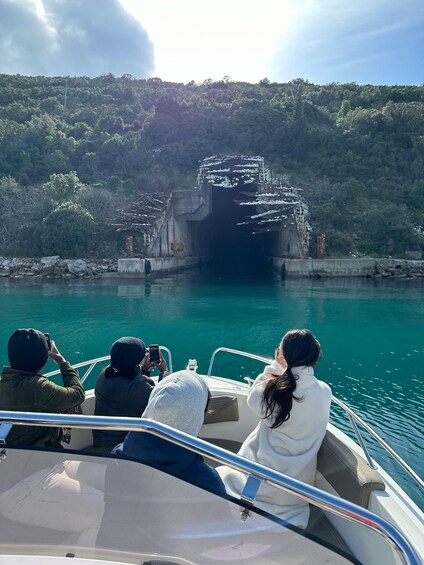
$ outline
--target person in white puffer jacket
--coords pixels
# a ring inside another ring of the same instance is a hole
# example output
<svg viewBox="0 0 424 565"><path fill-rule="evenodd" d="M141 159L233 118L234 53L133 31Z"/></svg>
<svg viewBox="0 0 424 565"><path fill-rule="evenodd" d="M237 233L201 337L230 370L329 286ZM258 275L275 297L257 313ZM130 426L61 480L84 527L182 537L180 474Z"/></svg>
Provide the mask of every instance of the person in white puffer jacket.
<svg viewBox="0 0 424 565"><path fill-rule="evenodd" d="M314 367L321 357L321 348L319 342L309 330L292 330L285 334L275 353L274 359L256 379L249 394L247 402L250 408L259 415L260 421L241 446L239 455L313 486L315 479L317 454L325 435L328 422L331 400L331 389L327 384L316 379L314 375ZM285 520L291 524L303 528L307 526L309 515L309 505L305 501L269 485L261 484L254 505ZM248 478L243 473L224 466L216 468L225 485L227 493L239 497Z"/></svg>

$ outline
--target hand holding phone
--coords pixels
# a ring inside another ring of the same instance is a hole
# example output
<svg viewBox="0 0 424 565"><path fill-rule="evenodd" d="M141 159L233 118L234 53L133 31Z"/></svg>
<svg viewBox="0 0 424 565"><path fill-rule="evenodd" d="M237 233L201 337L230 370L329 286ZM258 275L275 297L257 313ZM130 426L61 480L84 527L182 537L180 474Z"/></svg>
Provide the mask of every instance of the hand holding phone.
<svg viewBox="0 0 424 565"><path fill-rule="evenodd" d="M57 348L55 343L54 340L50 340L50 344L49 357L58 365L59 365L64 362L65 362L65 359L61 354Z"/></svg>
<svg viewBox="0 0 424 565"><path fill-rule="evenodd" d="M155 344L149 346L149 354L150 362L154 364L158 364L161 362L160 351L159 345Z"/></svg>
<svg viewBox="0 0 424 565"><path fill-rule="evenodd" d="M155 344L151 344L148 349L148 353L142 368L142 372L145 374L149 374L150 369L157 369L161 373L167 370L167 365L165 360L160 350L159 345Z"/></svg>
<svg viewBox="0 0 424 565"><path fill-rule="evenodd" d="M50 335L48 333L44 333L45 338L47 343L48 349L48 351L51 351L51 342Z"/></svg>

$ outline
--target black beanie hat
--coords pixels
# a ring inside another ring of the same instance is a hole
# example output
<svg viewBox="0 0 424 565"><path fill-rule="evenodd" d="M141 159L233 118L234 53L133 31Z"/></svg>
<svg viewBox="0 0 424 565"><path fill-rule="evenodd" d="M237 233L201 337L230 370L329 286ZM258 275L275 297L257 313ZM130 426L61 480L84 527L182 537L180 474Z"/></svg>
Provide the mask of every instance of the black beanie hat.
<svg viewBox="0 0 424 565"><path fill-rule="evenodd" d="M146 353L145 345L142 340L134 337L122 337L113 343L110 352L111 366L116 370L126 371L132 369L142 361Z"/></svg>
<svg viewBox="0 0 424 565"><path fill-rule="evenodd" d="M43 368L46 364L48 360L48 345L45 335L39 331L31 328L29 329L17 329L11 335L8 342L8 355L10 366L14 369L29 372L34 372Z"/></svg>

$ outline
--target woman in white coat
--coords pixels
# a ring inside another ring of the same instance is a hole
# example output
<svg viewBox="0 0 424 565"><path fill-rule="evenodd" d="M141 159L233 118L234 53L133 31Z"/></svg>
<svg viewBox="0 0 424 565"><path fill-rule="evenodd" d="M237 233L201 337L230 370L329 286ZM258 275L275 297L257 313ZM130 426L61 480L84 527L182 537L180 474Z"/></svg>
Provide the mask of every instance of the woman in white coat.
<svg viewBox="0 0 424 565"><path fill-rule="evenodd" d="M315 378L313 368L322 355L319 342L309 330L290 330L286 333L276 351L274 360L256 379L249 394L248 405L260 418L258 425L245 440L239 451L240 455L313 486L315 479L317 454L325 435L328 421L331 399L331 390L329 386ZM309 515L309 505L296 497L266 484L261 484L254 505L276 515L293 525L303 528L307 526ZM246 476L242 473L227 467L218 467L218 471L229 494L239 497L246 482Z"/></svg>

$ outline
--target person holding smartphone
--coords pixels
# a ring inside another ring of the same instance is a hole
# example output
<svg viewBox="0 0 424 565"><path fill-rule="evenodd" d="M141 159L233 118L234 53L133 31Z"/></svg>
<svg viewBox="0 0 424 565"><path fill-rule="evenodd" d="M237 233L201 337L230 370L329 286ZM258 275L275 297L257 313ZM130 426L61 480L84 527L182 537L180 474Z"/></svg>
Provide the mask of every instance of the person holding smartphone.
<svg viewBox="0 0 424 565"><path fill-rule="evenodd" d="M113 343L110 352L110 365L101 372L95 386L95 415L122 417L140 417L147 406L151 392L156 383L150 378L151 371L156 368L159 372L159 380L167 374L167 365L158 345L153 345L147 350L143 341L137 337L126 336L119 339ZM110 452L114 446L124 441L126 435L125 431L96 430L92 429L94 450L104 452Z"/></svg>
<svg viewBox="0 0 424 565"><path fill-rule="evenodd" d="M8 356L10 365L3 368L0 378L0 410L31 412L64 413L80 405L84 400L85 394L77 372L65 359L50 336L35 329L29 329L17 329L11 335L8 342ZM61 447L63 432L61 428L54 427L14 426L7 437L7 443L11 445L33 445L45 447ZM59 366L64 386L57 385L40 374L46 365L49 358Z"/></svg>

